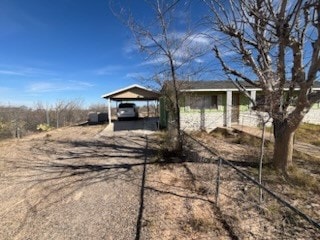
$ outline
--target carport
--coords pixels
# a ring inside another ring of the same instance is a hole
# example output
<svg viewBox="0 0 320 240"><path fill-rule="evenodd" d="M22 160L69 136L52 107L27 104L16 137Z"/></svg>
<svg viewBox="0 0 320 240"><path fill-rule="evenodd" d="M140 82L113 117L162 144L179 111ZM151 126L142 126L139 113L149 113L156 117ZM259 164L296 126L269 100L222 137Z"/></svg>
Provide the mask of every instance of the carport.
<svg viewBox="0 0 320 240"><path fill-rule="evenodd" d="M160 97L160 93L136 84L124 88L110 93L109 93L102 95L102 98L105 98L108 102L108 113L109 125L111 122L111 101L115 101L119 102L126 101L145 101L147 102L148 112L149 110L149 101L156 101L158 102Z"/></svg>

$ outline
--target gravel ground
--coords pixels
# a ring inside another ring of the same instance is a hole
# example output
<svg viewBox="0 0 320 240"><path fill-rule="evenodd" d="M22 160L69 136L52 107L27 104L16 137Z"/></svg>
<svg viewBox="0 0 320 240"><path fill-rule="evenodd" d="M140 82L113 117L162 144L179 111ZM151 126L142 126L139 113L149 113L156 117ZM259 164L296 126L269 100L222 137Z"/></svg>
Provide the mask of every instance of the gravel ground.
<svg viewBox="0 0 320 240"><path fill-rule="evenodd" d="M141 187L142 175L147 155L147 137L143 132L134 134L129 132L105 135L99 133L103 129L99 126L67 128L26 138L18 141L0 142L0 239L138 239L140 233L142 212L141 203Z"/></svg>
<svg viewBox="0 0 320 240"><path fill-rule="evenodd" d="M145 208L143 222L145 227L143 233L143 239L158 240L163 240L184 239L182 240L214 239L225 240L234 239L231 233L224 222L220 213L216 210L213 199L208 197L206 193L202 192L202 188L197 188L197 183L193 173L194 164L190 163L181 163L177 164L155 165L148 166L148 171L153 173L147 175L145 201ZM208 179L208 176L202 176L204 177Z"/></svg>
<svg viewBox="0 0 320 240"><path fill-rule="evenodd" d="M164 164L160 162L153 162L159 153L152 149L159 149L159 140L156 135L151 135L149 130L112 132L102 126L87 126L66 128L35 135L16 141L4 141L0 143L0 239L136 239L254 239L319 239L319 233L304 224L289 228L296 218L287 212L283 212L280 206L272 202L263 209L256 207L256 193L251 185L226 166L222 167L219 201L219 208L215 207L215 195L216 165L201 160L209 158L213 161L213 157L196 144L187 145L189 158L199 157L199 161L191 162ZM256 149L248 146L232 143L201 133L197 138L210 147L221 156L231 161L242 159L238 164L242 170L248 170L241 161L257 155ZM300 197L293 201L300 206L306 205L305 212L318 219L319 195L312 192L307 196ZM297 190L302 190L276 184L274 188L287 196L295 196Z"/></svg>

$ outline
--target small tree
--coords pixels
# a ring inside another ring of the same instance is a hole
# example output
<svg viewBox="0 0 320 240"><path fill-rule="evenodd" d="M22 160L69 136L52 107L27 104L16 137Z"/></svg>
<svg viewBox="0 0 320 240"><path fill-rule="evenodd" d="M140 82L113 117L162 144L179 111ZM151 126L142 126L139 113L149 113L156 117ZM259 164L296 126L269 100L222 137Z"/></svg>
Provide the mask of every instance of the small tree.
<svg viewBox="0 0 320 240"><path fill-rule="evenodd" d="M214 52L225 72L232 80L236 77L262 89L265 99L264 111L268 112L273 120L274 134L275 138L273 160L275 166L285 171L292 165L293 141L295 132L299 125L314 103L320 100L320 93L311 91L315 81L319 78L320 62L320 0L275 1L271 0L229 0L228 4L216 1L205 1L210 8L212 13L211 21L214 31L216 43L213 47Z"/></svg>
<svg viewBox="0 0 320 240"><path fill-rule="evenodd" d="M82 99L73 99L75 100L70 100L66 101L62 100L58 100L55 104L54 108L55 110L56 128L67 125L76 123L83 119L84 119L83 112L81 108L82 103Z"/></svg>
<svg viewBox="0 0 320 240"><path fill-rule="evenodd" d="M129 27L134 37L139 50L147 57L147 62L152 64L157 67L155 74L151 77L152 81L158 84L166 97L171 119L169 126L169 133L176 133L172 139L175 139L174 146L174 150L182 151L182 135L180 126L179 81L182 80L182 76L190 75L199 72L199 68L195 67L198 58L202 56L207 52L207 48L204 48L203 39L200 35L191 30L189 24L187 15L190 11L190 1L172 0L168 1L162 0L145 1L149 6L152 13L152 19L144 22L139 21L123 9L119 14L115 14L123 21L125 25ZM183 20L186 21L182 27L177 16L179 12L183 12L184 16ZM191 71L190 69L197 69Z"/></svg>

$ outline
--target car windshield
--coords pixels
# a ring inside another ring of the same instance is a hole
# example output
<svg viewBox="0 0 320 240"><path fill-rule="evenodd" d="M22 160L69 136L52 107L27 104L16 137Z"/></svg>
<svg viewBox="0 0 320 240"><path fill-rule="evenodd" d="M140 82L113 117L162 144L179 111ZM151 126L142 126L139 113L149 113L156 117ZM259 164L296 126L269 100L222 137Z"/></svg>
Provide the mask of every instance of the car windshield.
<svg viewBox="0 0 320 240"><path fill-rule="evenodd" d="M131 103L121 103L119 106L119 108L135 108L135 104Z"/></svg>

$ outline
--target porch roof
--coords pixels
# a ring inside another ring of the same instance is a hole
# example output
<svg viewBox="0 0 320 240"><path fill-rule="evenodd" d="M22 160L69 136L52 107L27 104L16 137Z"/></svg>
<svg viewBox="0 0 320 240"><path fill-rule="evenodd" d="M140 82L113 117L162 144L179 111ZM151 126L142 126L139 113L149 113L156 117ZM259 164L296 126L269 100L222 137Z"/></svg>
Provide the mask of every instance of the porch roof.
<svg viewBox="0 0 320 240"><path fill-rule="evenodd" d="M106 99L110 99L116 101L128 100L133 101L139 101L158 100L160 96L160 94L159 93L152 90L136 84L120 89L113 92L102 95L101 97Z"/></svg>

